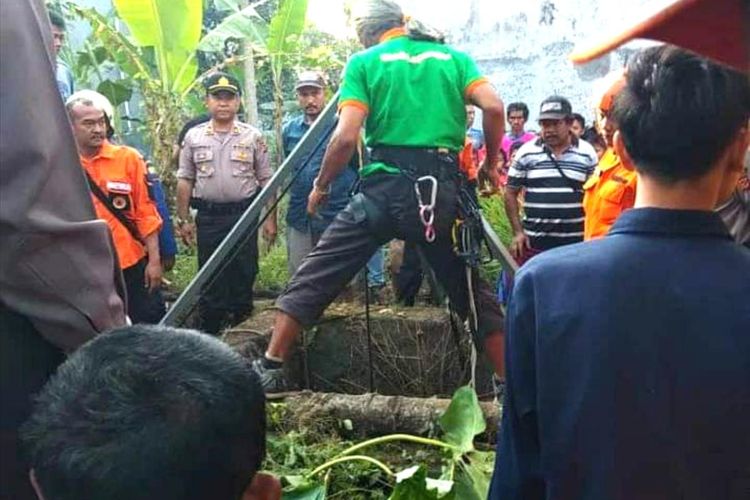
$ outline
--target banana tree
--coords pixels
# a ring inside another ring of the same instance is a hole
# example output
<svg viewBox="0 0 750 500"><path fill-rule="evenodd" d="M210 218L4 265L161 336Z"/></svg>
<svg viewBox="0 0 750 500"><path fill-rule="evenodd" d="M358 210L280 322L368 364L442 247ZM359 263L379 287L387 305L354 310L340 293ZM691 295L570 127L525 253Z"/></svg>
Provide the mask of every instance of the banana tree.
<svg viewBox="0 0 750 500"><path fill-rule="evenodd" d="M298 50L300 37L304 29L307 9L307 0L281 0L278 10L270 22L265 49L269 57L274 89L274 126L276 141L276 146L277 165L283 161L282 134L282 127L284 103L283 78L283 71L285 67L292 59Z"/></svg>

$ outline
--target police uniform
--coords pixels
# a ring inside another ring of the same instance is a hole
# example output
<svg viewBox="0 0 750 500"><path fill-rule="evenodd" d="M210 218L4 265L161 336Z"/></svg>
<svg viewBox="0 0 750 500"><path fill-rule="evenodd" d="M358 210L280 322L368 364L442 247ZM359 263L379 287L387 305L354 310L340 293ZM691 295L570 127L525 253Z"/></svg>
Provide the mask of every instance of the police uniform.
<svg viewBox="0 0 750 500"><path fill-rule="evenodd" d="M465 100L477 86L485 82L474 63L467 55L441 43L411 39L399 28L384 33L379 44L354 55L346 66L338 107L355 106L367 111L366 132L367 145L372 148L371 162L361 169L361 190L334 220L315 248L305 259L276 304L279 309L306 326L311 325L378 247L395 237L417 243L448 294L455 310L465 319L470 309L464 262L453 252L451 229L456 219L459 178L458 152L463 148L465 135ZM426 239L425 227L420 220L414 180L425 175L432 175L437 181L435 220L436 239L431 243ZM502 316L489 286L475 278L474 294L477 302L479 336L502 330Z"/></svg>
<svg viewBox="0 0 750 500"><path fill-rule="evenodd" d="M261 188L272 176L266 145L260 131L254 127L236 120L227 134L214 131L213 120L196 126L187 132L180 155L178 178L194 181L194 188L191 206L197 210L196 222L197 230L198 264L203 266L239 219ZM258 269L257 231L249 236L235 256L215 281L216 286L210 285L202 294L199 305L202 329L207 332L216 334L226 322L240 320L252 311L252 290ZM224 89L239 94L239 84L232 76L220 74L206 81L206 88L210 92Z"/></svg>

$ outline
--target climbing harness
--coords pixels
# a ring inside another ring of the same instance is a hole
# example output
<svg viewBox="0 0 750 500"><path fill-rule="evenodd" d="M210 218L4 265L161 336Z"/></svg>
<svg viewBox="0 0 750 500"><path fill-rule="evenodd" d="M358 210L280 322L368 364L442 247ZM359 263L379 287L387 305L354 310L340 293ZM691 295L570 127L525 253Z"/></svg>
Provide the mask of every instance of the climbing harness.
<svg viewBox="0 0 750 500"><path fill-rule="evenodd" d="M422 223L425 228L425 238L428 243L432 243L436 237L435 229L433 225L435 216L435 207L437 198L438 182L436 178L431 175L418 177L414 184L415 190L419 207L419 216ZM420 183L429 183L430 187L430 191L429 204L424 204L422 193L420 189Z"/></svg>

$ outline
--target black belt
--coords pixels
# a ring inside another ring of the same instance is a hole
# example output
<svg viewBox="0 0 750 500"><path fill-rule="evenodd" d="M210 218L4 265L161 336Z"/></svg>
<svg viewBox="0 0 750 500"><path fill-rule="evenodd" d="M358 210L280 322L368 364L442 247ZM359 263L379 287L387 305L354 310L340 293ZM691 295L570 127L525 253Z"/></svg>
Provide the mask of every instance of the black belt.
<svg viewBox="0 0 750 500"><path fill-rule="evenodd" d="M190 203L191 207L206 215L234 215L242 213L250 206L255 197L253 197L243 200L235 202L214 202L208 201L198 198L191 198Z"/></svg>
<svg viewBox="0 0 750 500"><path fill-rule="evenodd" d="M446 148L430 148L395 146L375 146L372 150L371 161L389 164L399 169L408 177L419 177L425 175L433 175L439 180L452 180L457 178L459 171L458 153L451 151Z"/></svg>

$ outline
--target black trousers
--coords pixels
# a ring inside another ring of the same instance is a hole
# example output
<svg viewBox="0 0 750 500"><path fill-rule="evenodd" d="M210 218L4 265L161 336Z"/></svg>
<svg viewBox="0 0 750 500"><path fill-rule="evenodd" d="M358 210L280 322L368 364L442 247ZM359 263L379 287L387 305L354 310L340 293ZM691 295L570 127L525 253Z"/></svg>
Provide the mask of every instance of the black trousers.
<svg viewBox="0 0 750 500"><path fill-rule="evenodd" d="M32 408L32 398L43 386L56 369L65 359L64 353L41 336L27 318L11 311L0 303L0 499L31 500L37 498L29 482L29 466L21 449L18 431L21 424L30 416Z"/></svg>
<svg viewBox="0 0 750 500"><path fill-rule="evenodd" d="M437 235L435 242L427 243L424 236L424 228L419 220L413 181L402 175L377 174L362 180L360 195L354 197L347 207L341 211L323 234L316 247L303 261L284 292L277 300L277 307L307 327L313 324L344 287L363 266L378 247L396 237L418 245L441 285L447 292L454 309L463 319L469 314L469 299L465 263L453 252L450 231L457 214L458 180L444 180L439 183L435 224ZM478 315L478 334L482 336L502 330L503 318L499 306L489 285L480 279L477 272L472 270L472 280ZM379 210L380 216L375 221L372 212L362 205L362 195Z"/></svg>
<svg viewBox="0 0 750 500"><path fill-rule="evenodd" d="M165 314L166 310L164 301L160 289L150 293L145 286L145 278L144 276L147 260L144 258L134 265L123 270L123 277L125 282L127 293L128 316L134 324L144 323L145 324L157 324Z"/></svg>
<svg viewBox="0 0 750 500"><path fill-rule="evenodd" d="M258 255L257 232L254 232L244 241L239 250L225 266L216 279L203 290L199 302L199 312L202 330L213 335L217 334L228 324L240 322L253 311L253 288L258 270ZM239 219L242 214L213 215L199 210L196 220L197 231L198 263L202 268Z"/></svg>

